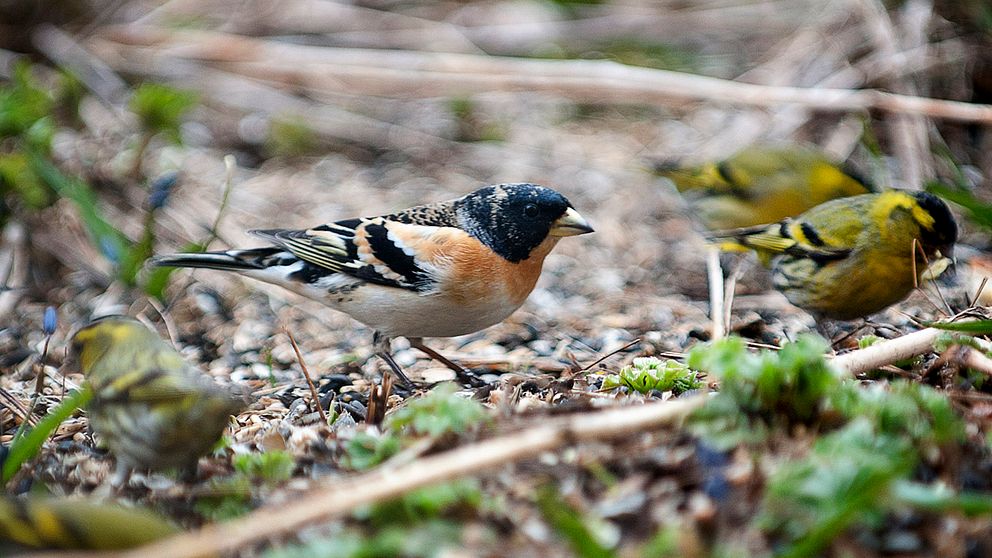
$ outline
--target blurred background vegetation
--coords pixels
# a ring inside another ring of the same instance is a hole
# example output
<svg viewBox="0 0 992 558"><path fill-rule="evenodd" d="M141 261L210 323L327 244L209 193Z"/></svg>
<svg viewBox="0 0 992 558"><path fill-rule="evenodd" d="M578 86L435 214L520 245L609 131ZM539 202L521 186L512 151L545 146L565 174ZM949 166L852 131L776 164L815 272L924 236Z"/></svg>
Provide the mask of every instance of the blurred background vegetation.
<svg viewBox="0 0 992 558"><path fill-rule="evenodd" d="M985 0L519 0L493 1L361 0L0 0L0 370L3 374L0 426L4 443L61 402L73 371L53 372L64 352L38 349L107 308L153 320L210 373L249 382L266 396L211 458L216 475L188 492L130 494L188 526L244 515L295 481L337 472L354 473L477 437L495 422L483 406L439 389L371 427L343 435L304 421L293 357L278 325L289 323L324 373L317 381L334 422L366 410L354 323L266 290L206 274L178 279L143 265L153 253L223 246L249 228L294 227L450 197L483 183L532 180L562 189L598 228L596 238L557 250L523 316L445 348L555 365L598 357L631 343L630 356L682 351L706 336L701 241L673 190L649 172L654 160L716 161L754 143L813 143L883 185L937 191L966 217L963 240L982 258L992 226L992 107L948 118L955 105L899 105L880 95L863 107L837 106L838 91L873 91L979 105L992 103L992 7ZM507 472L416 491L397 501L363 509L339 524L312 528L269 556L433 556L446 547L549 556L919 555L978 556L992 554L988 436L992 399L984 374L928 356L872 373L870 389L827 374L819 342L805 337L787 350L755 356L734 340L693 354L688 363L639 359L598 380L527 377L516 384L516 408L491 400L509 420L551 408L588 409L599 396L645 398L693 392L718 377L724 389L686 431L592 446ZM55 494L99 494L102 476L65 457L93 453L78 413L52 434L60 446L34 459L35 473ZM757 297L740 299L737 331L761 342L778 341L807 326L779 301ZM913 320L893 310L883 317L892 329L909 328ZM934 312L916 298L911 317L930 320ZM45 307L58 307L60 322L42 325ZM52 371L36 385L31 366L40 363ZM14 477L10 492L24 492L30 482Z"/></svg>

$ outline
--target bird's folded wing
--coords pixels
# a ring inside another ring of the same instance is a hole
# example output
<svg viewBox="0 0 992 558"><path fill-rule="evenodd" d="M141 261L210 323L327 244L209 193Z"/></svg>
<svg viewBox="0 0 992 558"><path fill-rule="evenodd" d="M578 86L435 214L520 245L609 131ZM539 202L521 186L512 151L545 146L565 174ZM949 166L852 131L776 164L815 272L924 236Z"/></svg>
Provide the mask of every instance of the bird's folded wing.
<svg viewBox="0 0 992 558"><path fill-rule="evenodd" d="M840 259L848 255L854 247L838 242L837 238L826 237L807 222L788 219L773 225L766 225L713 233L710 238L719 240L722 246L737 246L749 248L765 254L787 254L799 257L807 257L820 260Z"/></svg>
<svg viewBox="0 0 992 558"><path fill-rule="evenodd" d="M355 277L372 283L414 290L423 290L429 287L430 275L427 270L429 262L419 256L424 242L438 227L399 222L379 217L340 221L319 226L305 230L273 230L251 231L255 235L260 236L284 248L302 260L318 267Z"/></svg>

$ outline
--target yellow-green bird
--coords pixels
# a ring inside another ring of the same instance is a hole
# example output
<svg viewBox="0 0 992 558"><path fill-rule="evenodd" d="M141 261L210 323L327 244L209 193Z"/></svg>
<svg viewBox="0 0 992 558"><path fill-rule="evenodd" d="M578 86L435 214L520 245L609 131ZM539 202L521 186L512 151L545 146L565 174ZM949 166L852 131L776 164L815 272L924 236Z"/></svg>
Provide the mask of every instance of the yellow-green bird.
<svg viewBox="0 0 992 558"><path fill-rule="evenodd" d="M94 394L87 410L91 426L126 469L195 469L198 458L211 450L221 436L231 417L245 408L245 400L231 388L222 387L200 370L187 363L178 352L137 320L116 316L97 320L79 330L73 338L73 349L81 369Z"/></svg>
<svg viewBox="0 0 992 558"><path fill-rule="evenodd" d="M794 217L775 224L715 233L711 236L734 248L751 248L767 264L771 265L774 285L793 304L808 311L818 318L849 320L875 313L905 298L924 275L928 268L943 258L953 258L953 248L957 238L957 224L947 205L940 198L925 192L889 191L832 200Z"/></svg>
<svg viewBox="0 0 992 558"><path fill-rule="evenodd" d="M9 541L25 547L83 550L108 550L132 548L178 532L178 528L164 518L148 510L72 499L0 497L0 542Z"/></svg>
<svg viewBox="0 0 992 558"><path fill-rule="evenodd" d="M676 163L657 163L654 169L656 174L670 179L687 202L694 216L709 230L726 230L772 223L788 217L793 217L829 200L873 192L873 188L854 171L844 168L818 149L801 145L756 145L744 149L726 160L694 166L681 166Z"/></svg>

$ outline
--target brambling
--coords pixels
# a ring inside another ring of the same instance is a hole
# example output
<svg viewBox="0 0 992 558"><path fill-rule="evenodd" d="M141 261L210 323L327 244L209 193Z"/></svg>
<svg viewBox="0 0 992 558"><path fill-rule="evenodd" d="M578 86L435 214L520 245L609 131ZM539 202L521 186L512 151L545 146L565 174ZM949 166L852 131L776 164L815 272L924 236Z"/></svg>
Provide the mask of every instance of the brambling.
<svg viewBox="0 0 992 558"><path fill-rule="evenodd" d="M345 313L374 330L373 350L405 384L412 384L390 354L390 341L397 336L406 337L412 345L455 371L461 379L473 378L461 367L422 344L422 337L451 337L475 332L504 320L524 302L537 282L544 260L560 238L588 233L594 230L561 193L531 183L488 185L457 199L420 206L383 216L348 219L300 230L273 229L249 231L274 246L217 252L173 254L154 258L154 265L218 269L235 272L283 287Z"/></svg>

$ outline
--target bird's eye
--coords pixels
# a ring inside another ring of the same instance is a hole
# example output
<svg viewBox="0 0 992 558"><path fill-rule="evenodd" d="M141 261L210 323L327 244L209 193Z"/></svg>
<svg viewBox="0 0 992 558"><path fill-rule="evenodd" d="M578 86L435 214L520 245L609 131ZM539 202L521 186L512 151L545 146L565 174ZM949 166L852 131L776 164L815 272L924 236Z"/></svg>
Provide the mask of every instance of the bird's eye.
<svg viewBox="0 0 992 558"><path fill-rule="evenodd" d="M534 203L530 203L524 206L524 213L526 217L532 218L537 217L539 213L538 207Z"/></svg>

